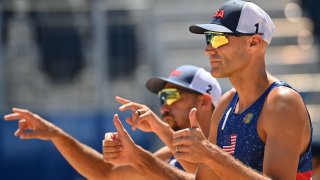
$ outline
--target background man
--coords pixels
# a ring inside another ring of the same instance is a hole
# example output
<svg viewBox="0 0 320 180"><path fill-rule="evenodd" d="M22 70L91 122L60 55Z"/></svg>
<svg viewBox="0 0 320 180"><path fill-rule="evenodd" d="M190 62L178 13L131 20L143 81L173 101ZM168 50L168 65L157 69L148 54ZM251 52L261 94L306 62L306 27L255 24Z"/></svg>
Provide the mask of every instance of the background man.
<svg viewBox="0 0 320 180"><path fill-rule="evenodd" d="M158 85L157 78L147 81L147 87L151 89L156 85L162 89L165 85L167 88L171 87L171 91L162 91L159 95L163 106L161 111L164 121L169 123L163 123L152 111L148 110L154 119L148 118L148 124L151 130L155 130L154 124L158 124L158 127L162 126L166 131L170 132L170 126L177 128L185 128L189 126L188 116L189 112L192 107L197 107L199 112L203 112L199 116L199 121L204 121L206 127L209 127L209 120L214 108L214 104L216 104L221 95L220 87L216 80L207 72L201 68L193 66L181 66L174 70L167 79L163 78L158 78L163 80L163 87ZM102 155L95 150L81 143L58 127L37 115L27 110L23 109L13 108L13 113L5 116L5 120L19 120L19 127L14 134L22 139L30 139L34 138L51 141L70 164L82 175L90 179L104 179L108 178L117 179L122 179L126 178L135 179L141 179L142 176L131 166L127 165L116 165L109 163L104 163ZM164 149L155 153L155 156L163 160L169 159L168 150ZM115 98L125 106L120 109L124 110L132 104L128 100L119 97ZM147 106L138 104L143 108L140 113L146 113ZM184 172L173 168L167 167L178 174ZM117 122L117 117L115 117L115 122L117 128L121 127ZM170 140L164 140L171 146L172 135ZM142 127L140 123L135 123L138 128ZM162 165L163 161L160 161L159 165ZM132 122L137 119L131 118ZM172 87L177 90L173 92ZM150 153L143 151L143 152L150 155ZM151 154L150 158L155 158ZM173 162L171 164L177 164ZM188 177L188 174L184 174ZM152 83L157 82L156 84Z"/></svg>

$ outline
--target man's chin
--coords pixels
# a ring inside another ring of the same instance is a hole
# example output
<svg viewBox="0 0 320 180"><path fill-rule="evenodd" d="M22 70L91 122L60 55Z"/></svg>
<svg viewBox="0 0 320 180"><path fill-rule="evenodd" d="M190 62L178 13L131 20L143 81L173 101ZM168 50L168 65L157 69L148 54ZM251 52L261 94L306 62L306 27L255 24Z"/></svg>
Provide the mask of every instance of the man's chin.
<svg viewBox="0 0 320 180"><path fill-rule="evenodd" d="M168 119L168 121L163 121L168 124L171 128L172 129L175 131L179 130L181 129L177 126L176 125L173 121Z"/></svg>
<svg viewBox="0 0 320 180"><path fill-rule="evenodd" d="M163 122L167 123L171 128L172 129L175 131L180 130L181 130L181 128L177 126L175 122L173 117L171 116L166 116L162 117Z"/></svg>

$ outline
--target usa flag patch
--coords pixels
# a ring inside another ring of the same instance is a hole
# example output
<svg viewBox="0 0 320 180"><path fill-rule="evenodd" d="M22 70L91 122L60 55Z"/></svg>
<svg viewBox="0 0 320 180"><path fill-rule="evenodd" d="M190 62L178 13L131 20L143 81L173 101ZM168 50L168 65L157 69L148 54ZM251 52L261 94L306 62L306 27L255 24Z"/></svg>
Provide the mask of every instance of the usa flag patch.
<svg viewBox="0 0 320 180"><path fill-rule="evenodd" d="M230 139L230 145L223 146L223 150L228 153L232 155L234 154L236 145L237 135L238 134L232 134L230 137L229 135Z"/></svg>

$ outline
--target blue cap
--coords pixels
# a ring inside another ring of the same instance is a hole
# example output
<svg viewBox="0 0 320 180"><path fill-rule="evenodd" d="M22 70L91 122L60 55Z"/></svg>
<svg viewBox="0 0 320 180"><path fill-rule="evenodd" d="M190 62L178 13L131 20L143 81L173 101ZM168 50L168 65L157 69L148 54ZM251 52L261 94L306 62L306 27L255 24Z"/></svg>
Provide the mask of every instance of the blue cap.
<svg viewBox="0 0 320 180"><path fill-rule="evenodd" d="M255 4L251 2L240 0L228 0L214 13L210 24L196 24L189 27L190 32L197 34L203 34L208 31L219 32L224 33L247 34L261 34L263 40L270 44L272 39L273 34L275 29L275 26L270 17L265 11Z"/></svg>
<svg viewBox="0 0 320 180"><path fill-rule="evenodd" d="M191 65L183 65L173 70L170 74L168 78L160 77L155 77L148 80L146 84L147 89L156 94L163 89L166 83L170 83L198 92L202 94L209 94L211 97L212 103L216 106L221 96L221 88L218 82L210 73L199 67Z"/></svg>

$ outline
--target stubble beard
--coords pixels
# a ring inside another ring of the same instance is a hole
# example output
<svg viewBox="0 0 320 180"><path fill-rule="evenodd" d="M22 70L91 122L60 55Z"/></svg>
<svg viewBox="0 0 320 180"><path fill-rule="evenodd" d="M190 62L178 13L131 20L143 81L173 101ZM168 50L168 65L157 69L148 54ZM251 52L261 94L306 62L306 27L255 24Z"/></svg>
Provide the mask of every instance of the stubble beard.
<svg viewBox="0 0 320 180"><path fill-rule="evenodd" d="M162 114L162 120L170 126L172 130L173 129L175 131L182 130L180 129L182 128L177 125L174 117L171 113L167 112L167 113ZM167 117L171 117L169 122L165 121L164 118Z"/></svg>

